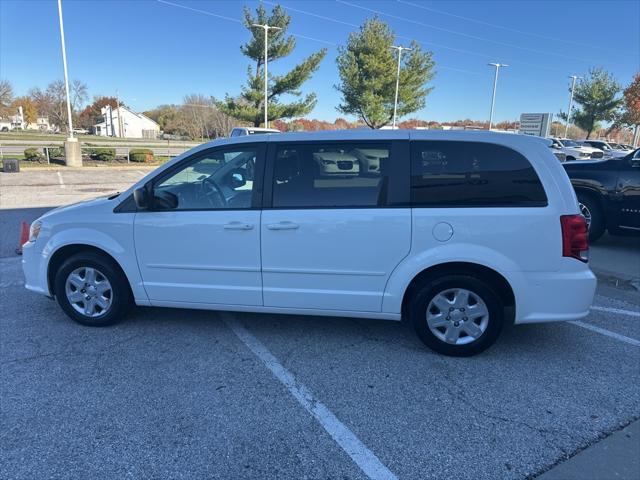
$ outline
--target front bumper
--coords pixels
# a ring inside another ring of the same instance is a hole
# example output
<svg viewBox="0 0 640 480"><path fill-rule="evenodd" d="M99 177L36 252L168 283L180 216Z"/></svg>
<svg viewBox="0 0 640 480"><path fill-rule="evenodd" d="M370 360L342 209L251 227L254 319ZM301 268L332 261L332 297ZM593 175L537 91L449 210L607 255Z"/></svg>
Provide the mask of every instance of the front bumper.
<svg viewBox="0 0 640 480"><path fill-rule="evenodd" d="M36 242L28 242L23 245L22 263L22 267L25 278L25 288L32 291L49 296L53 296L49 289L47 274L48 257L44 255L41 250L37 248Z"/></svg>

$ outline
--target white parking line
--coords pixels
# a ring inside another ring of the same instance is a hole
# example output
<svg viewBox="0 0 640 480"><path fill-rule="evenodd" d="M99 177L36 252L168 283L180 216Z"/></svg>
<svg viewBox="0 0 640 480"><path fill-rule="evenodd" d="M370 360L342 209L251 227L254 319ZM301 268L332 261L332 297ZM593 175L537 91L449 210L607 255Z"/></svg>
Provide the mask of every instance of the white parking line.
<svg viewBox="0 0 640 480"><path fill-rule="evenodd" d="M599 327L580 321L570 321L569 323L580 327L615 339L635 346L640 348L640 341Z"/></svg>
<svg viewBox="0 0 640 480"><path fill-rule="evenodd" d="M60 188L65 189L66 187L66 186L63 179L61 172L58 171L57 174L60 187Z"/></svg>
<svg viewBox="0 0 640 480"><path fill-rule="evenodd" d="M636 317L640 317L640 312L628 310L614 308L597 306L593 306L592 305L591 310L600 311L611 313L626 315Z"/></svg>
<svg viewBox="0 0 640 480"><path fill-rule="evenodd" d="M396 476L382 463L372 451L368 449L350 429L345 425L322 403L316 399L308 388L295 379L293 374L286 369L269 350L236 319L229 313L220 313L223 320L236 335L265 365L273 374L287 389L291 394L319 423L370 479L398 480Z"/></svg>

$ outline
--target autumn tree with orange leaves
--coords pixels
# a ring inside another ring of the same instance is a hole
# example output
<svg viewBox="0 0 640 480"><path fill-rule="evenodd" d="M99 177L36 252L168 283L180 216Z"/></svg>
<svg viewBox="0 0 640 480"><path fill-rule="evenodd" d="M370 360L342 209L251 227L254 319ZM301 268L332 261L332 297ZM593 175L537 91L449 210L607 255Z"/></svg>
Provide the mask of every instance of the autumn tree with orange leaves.
<svg viewBox="0 0 640 480"><path fill-rule="evenodd" d="M640 73L637 73L628 87L624 90L623 97L624 99L623 110L618 124L632 127L635 129L634 140L634 146L638 145L640 133Z"/></svg>

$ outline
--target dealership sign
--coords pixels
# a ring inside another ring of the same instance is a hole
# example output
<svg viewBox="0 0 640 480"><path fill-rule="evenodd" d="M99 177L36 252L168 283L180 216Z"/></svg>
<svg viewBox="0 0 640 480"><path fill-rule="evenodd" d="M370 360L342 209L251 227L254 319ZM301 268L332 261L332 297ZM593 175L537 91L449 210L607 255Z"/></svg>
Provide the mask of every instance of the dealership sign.
<svg viewBox="0 0 640 480"><path fill-rule="evenodd" d="M523 113L520 118L520 133L526 135L546 137L549 135L551 120L551 113Z"/></svg>

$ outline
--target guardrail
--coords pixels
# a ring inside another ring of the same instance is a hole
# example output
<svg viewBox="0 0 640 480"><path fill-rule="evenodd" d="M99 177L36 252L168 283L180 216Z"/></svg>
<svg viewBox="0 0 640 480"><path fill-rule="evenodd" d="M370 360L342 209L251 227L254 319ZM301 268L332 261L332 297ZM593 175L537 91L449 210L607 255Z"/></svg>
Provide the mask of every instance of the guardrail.
<svg viewBox="0 0 640 480"><path fill-rule="evenodd" d="M165 146L137 144L133 145L123 145L119 144L113 145L81 145L81 151L84 157L85 152L114 151L115 157L123 158L127 158L127 163L131 163L131 150L149 150L153 152L154 156L167 157L172 158L181 154L193 147L191 146L173 146L169 145ZM0 144L0 160L4 158L17 155L22 156L26 149L36 149L46 158L47 164L51 164L51 158L50 151L54 149L64 149L64 142L56 143L52 142L49 144L40 144L36 145L27 143L23 144Z"/></svg>

